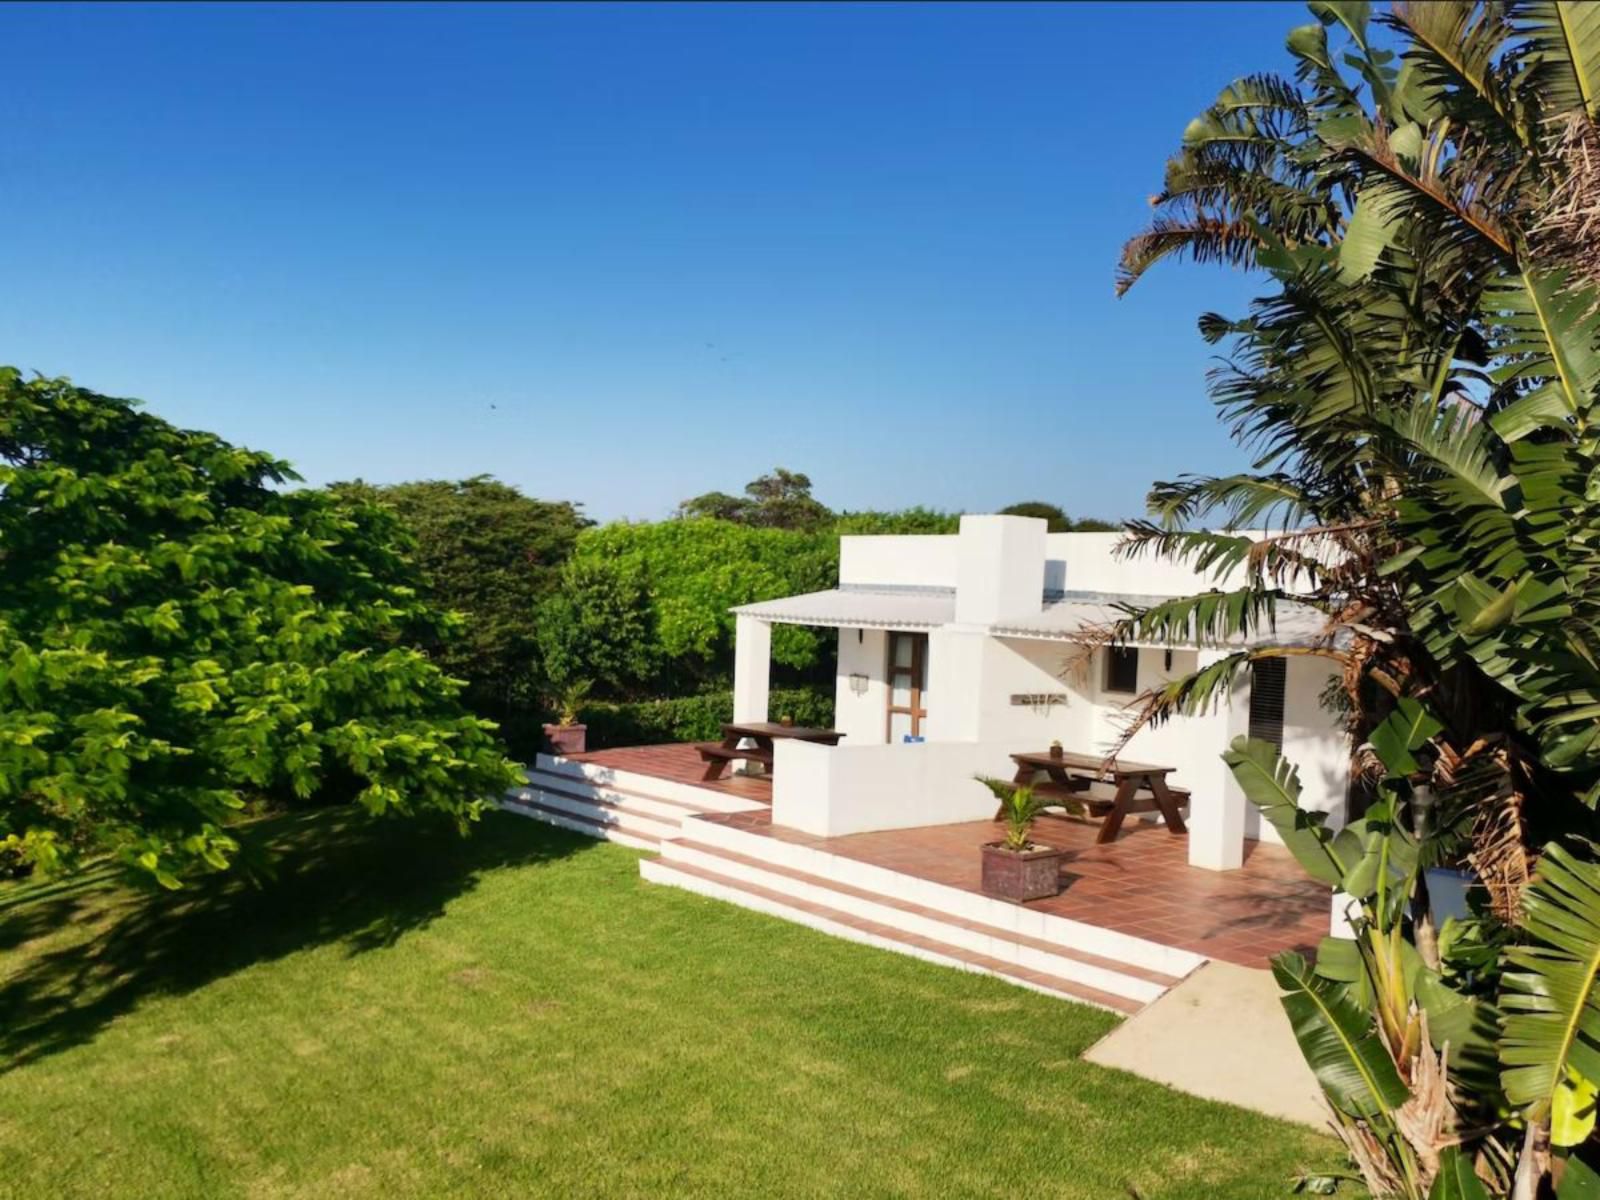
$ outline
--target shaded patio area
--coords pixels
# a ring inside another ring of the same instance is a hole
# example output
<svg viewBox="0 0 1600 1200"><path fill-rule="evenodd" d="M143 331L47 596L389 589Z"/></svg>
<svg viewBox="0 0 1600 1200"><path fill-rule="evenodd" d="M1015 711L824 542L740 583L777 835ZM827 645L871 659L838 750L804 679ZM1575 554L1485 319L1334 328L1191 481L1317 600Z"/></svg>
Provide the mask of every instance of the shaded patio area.
<svg viewBox="0 0 1600 1200"><path fill-rule="evenodd" d="M1326 887L1309 879L1284 848L1249 842L1244 868L1221 873L1189 866L1185 839L1151 823L1130 822L1113 844L1095 844L1097 826L1047 814L1036 826L1037 841L1068 850L1062 874L1063 891L1053 898L1030 902L1027 907L1245 966L1263 968L1273 954L1292 949L1312 954L1328 930L1330 901ZM696 817L728 824L750 832L810 847L975 893L981 892L979 845L1000 838L1000 824L983 821L820 838L770 824L770 812L756 811Z"/></svg>

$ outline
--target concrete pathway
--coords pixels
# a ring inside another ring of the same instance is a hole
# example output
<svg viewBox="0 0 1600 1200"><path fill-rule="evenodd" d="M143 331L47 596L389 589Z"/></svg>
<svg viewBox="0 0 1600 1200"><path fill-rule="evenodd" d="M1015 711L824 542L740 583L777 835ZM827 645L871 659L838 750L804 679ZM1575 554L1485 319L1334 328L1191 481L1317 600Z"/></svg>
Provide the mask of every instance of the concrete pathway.
<svg viewBox="0 0 1600 1200"><path fill-rule="evenodd" d="M1279 991L1269 971L1211 960L1088 1050L1084 1058L1100 1065L1121 1069L1203 1098L1214 1099L1325 1130L1328 1122L1313 1073L1304 1061L1278 999Z"/></svg>

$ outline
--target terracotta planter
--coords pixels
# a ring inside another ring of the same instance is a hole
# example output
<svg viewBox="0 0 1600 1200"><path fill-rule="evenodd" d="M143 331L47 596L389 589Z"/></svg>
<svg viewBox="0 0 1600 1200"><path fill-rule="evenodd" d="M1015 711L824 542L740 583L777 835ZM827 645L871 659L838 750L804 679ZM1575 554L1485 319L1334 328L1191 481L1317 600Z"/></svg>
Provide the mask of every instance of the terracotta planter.
<svg viewBox="0 0 1600 1200"><path fill-rule="evenodd" d="M552 754L565 755L583 753L586 747L586 725L580 724L564 725L544 724L543 731Z"/></svg>
<svg viewBox="0 0 1600 1200"><path fill-rule="evenodd" d="M982 891L987 895L1015 902L1021 902L1055 896L1060 890L1060 867L1065 852L1056 848L1038 846L1022 852L1010 850L1002 843L990 843L982 846Z"/></svg>

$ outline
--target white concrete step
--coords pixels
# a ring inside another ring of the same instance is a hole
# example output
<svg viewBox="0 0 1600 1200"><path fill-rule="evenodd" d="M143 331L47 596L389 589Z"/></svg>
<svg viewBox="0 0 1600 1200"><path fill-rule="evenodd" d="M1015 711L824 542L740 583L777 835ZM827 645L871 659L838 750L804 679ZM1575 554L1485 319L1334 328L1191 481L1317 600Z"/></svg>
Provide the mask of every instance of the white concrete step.
<svg viewBox="0 0 1600 1200"><path fill-rule="evenodd" d="M1084 1003L1125 1015L1137 1011L1142 1005L1123 996L1102 992L1077 982L987 956L953 945L877 924L844 911L800 899L683 862L649 859L640 861L641 876L652 882L674 886L781 918L838 937L968 971L990 975L1054 997Z"/></svg>
<svg viewBox="0 0 1600 1200"><path fill-rule="evenodd" d="M624 830L656 840L677 836L681 831L681 816L677 815L664 819L636 802L621 802L585 798L565 792L539 786L530 786L514 790L507 798L526 804L557 810L593 823L612 825Z"/></svg>
<svg viewBox="0 0 1600 1200"><path fill-rule="evenodd" d="M656 851L660 842L652 837L631 832L616 825L591 821L566 812L508 797L501 800L500 807L505 810L600 839L608 840L643 851Z"/></svg>
<svg viewBox="0 0 1600 1200"><path fill-rule="evenodd" d="M655 850L663 840L678 836L683 820L708 812L725 812L727 799L742 805L742 800L667 780L539 755L536 766L524 772L526 783L504 796L502 807L520 814L643 849Z"/></svg>
<svg viewBox="0 0 1600 1200"><path fill-rule="evenodd" d="M599 783L574 775L537 769L524 771L528 787L547 792L557 792L567 796L590 801L624 806L674 824L688 816L716 810L681 800L658 795L644 787L626 788L607 783Z"/></svg>
<svg viewBox="0 0 1600 1200"><path fill-rule="evenodd" d="M1018 905L852 858L742 828L716 820L691 818L685 824L685 837L688 841L810 876L830 884L841 884L1038 942L1052 944L1069 952L1125 965L1173 980L1181 979L1207 961L1203 955L1046 912L1024 905Z"/></svg>
<svg viewBox="0 0 1600 1200"><path fill-rule="evenodd" d="M872 890L777 864L761 858L692 840L704 822L690 822L683 837L662 844L662 861L687 866L807 904L826 907L911 937L925 939L1131 1001L1137 1007L1155 1000L1178 981L1178 977L1017 932L1012 921L1003 926L975 920L942 908L933 908L903 899L898 888L889 892ZM751 840L771 843L770 837Z"/></svg>
<svg viewBox="0 0 1600 1200"><path fill-rule="evenodd" d="M532 771L579 781L592 785L679 803L700 811L719 812L751 811L768 807L762 803L716 789L586 762L576 762L557 756L539 753Z"/></svg>

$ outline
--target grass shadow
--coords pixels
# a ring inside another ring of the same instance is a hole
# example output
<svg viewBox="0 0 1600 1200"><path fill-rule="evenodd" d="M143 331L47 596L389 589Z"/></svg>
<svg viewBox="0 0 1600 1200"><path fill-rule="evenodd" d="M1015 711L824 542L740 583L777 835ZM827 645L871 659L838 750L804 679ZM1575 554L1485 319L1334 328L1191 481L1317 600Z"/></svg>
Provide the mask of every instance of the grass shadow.
<svg viewBox="0 0 1600 1200"><path fill-rule="evenodd" d="M498 868L558 859L597 844L580 835L507 814L490 813L468 838L459 837L452 826L432 819L377 820L352 807L262 820L251 832L273 852L274 872L263 880L233 872L203 879L175 893L152 893L127 887L112 868L98 868L67 880L0 889L0 953L21 956L0 972L0 1073L91 1039L103 1026L149 997L186 993L254 963L270 961L311 946L341 941L353 955L388 945L439 918L450 900L472 889L482 874Z"/></svg>

